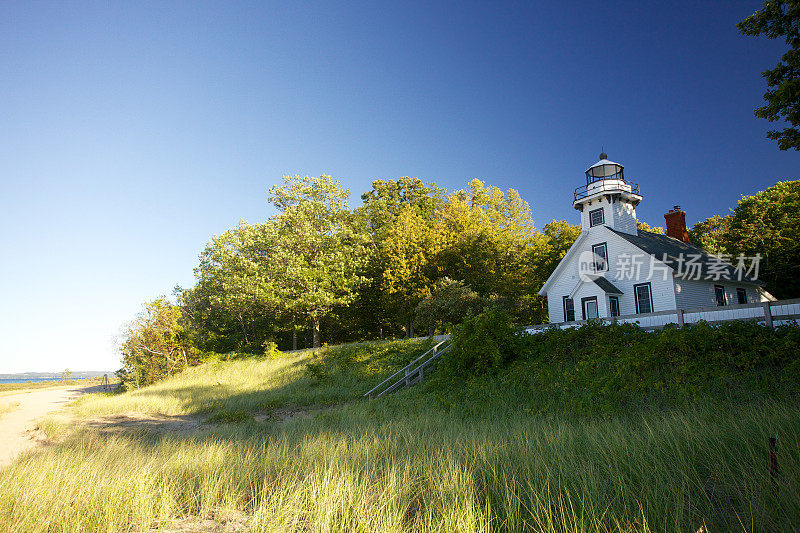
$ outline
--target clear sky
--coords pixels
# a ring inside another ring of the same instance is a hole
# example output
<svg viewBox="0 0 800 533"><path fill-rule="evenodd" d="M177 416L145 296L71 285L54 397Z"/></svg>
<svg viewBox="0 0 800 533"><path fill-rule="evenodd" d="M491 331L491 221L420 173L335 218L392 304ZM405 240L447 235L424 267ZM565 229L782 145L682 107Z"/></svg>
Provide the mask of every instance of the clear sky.
<svg viewBox="0 0 800 533"><path fill-rule="evenodd" d="M538 228L555 218L579 222L571 206L573 188L583 183L583 169L595 162L601 147L626 167L626 177L639 183L644 197L638 217L652 225L663 225L663 213L675 203L686 208L688 223L728 211L739 198L785 179L800 179L800 153L781 151L763 135L770 125L752 114L766 88L759 72L776 64L785 44L741 36L734 25L759 7L759 1L693 2L318 2L134 2L0 2L0 372L117 369L120 364L111 341L144 301L193 283L193 268L206 241L243 219L254 222L270 216L266 190L285 174L333 174L352 190L354 206L373 179L410 175L456 190L476 176L501 188L516 188L531 205Z"/></svg>

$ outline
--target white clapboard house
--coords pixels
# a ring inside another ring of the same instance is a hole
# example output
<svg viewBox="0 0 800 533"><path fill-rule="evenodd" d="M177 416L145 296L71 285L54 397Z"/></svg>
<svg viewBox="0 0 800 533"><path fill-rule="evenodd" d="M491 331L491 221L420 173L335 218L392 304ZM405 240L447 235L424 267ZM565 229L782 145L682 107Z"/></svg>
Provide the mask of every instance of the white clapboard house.
<svg viewBox="0 0 800 533"><path fill-rule="evenodd" d="M653 314L663 311L758 303L773 300L757 279L758 261L751 258L728 258L712 255L689 242L684 213L677 205L666 214L666 235L637 230L636 206L643 200L638 185L624 179L623 165L608 160L606 154L600 154L600 160L586 170L586 184L575 190L573 207L581 213L582 232L538 293L547 296L550 324L619 316Z"/></svg>

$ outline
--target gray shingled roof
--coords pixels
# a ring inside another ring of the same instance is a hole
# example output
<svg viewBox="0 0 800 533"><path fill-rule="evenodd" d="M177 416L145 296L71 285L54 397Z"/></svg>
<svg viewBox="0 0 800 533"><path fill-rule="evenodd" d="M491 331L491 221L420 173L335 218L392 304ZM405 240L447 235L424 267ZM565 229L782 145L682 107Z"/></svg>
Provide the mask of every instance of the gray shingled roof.
<svg viewBox="0 0 800 533"><path fill-rule="evenodd" d="M686 265L689 257L699 257L693 262L700 265L700 279L708 281L728 280L759 285L765 285L762 281L752 279L744 274L739 280L739 275L730 263L721 263L702 248L665 235L639 230L637 235L628 234L609 228L610 230L645 252L664 262L674 269L677 275L681 276L680 270L684 274L693 274ZM727 274L727 278L714 276L714 271ZM683 256L683 263L679 260Z"/></svg>
<svg viewBox="0 0 800 533"><path fill-rule="evenodd" d="M622 294L624 293L620 290L604 277L596 277L591 280L597 285L605 292L611 294Z"/></svg>

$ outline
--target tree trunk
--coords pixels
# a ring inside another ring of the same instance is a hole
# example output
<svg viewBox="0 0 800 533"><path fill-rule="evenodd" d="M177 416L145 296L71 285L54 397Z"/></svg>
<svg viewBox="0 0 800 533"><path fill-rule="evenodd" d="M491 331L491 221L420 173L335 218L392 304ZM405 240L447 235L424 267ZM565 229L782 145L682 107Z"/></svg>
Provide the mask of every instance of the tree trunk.
<svg viewBox="0 0 800 533"><path fill-rule="evenodd" d="M249 340L247 334L246 328L241 313L238 314L239 321L241 325L245 340L245 344L249 345Z"/></svg>
<svg viewBox="0 0 800 533"><path fill-rule="evenodd" d="M407 335L407 339L408 337L409 339L414 337L413 320L413 316L408 319L408 323L406 331Z"/></svg>
<svg viewBox="0 0 800 533"><path fill-rule="evenodd" d="M320 320L319 316L315 315L312 317L313 323L313 348L320 348Z"/></svg>
<svg viewBox="0 0 800 533"><path fill-rule="evenodd" d="M293 325L292 337L292 341L293 349L295 352L298 348L298 338L297 331Z"/></svg>

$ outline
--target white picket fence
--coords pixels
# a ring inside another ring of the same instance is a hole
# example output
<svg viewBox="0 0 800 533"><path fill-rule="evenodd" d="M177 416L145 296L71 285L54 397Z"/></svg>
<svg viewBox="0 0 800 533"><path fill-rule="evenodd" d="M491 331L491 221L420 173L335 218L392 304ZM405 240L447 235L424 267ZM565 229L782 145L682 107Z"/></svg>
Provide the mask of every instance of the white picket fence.
<svg viewBox="0 0 800 533"><path fill-rule="evenodd" d="M642 329L651 330L661 329L668 324L684 325L704 321L712 325L732 321L756 321L771 327L787 324L800 320L800 299L787 300L749 304L743 304L664 311L642 314L628 315L611 318L602 318L598 320L604 323L637 323ZM526 333L537 333L545 329L555 327L563 329L575 327L585 323L587 321L579 321L537 325L526 328Z"/></svg>

